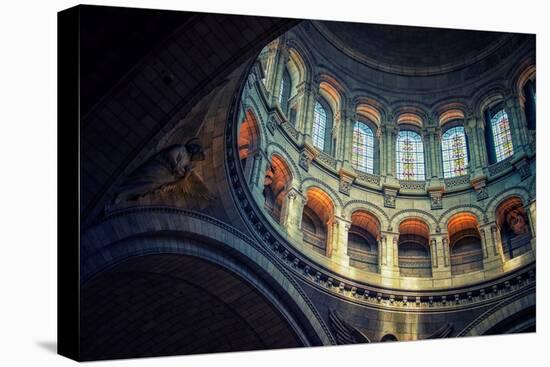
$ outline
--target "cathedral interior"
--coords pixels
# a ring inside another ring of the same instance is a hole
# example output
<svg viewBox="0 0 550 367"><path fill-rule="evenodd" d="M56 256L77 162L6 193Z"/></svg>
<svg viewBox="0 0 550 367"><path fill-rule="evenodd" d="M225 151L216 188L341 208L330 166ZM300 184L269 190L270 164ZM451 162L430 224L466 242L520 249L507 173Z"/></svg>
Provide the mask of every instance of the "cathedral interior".
<svg viewBox="0 0 550 367"><path fill-rule="evenodd" d="M80 159L80 206L81 358L87 360L397 341L530 332L536 331L536 86L535 35L261 17L112 8L101 9L102 28L97 28L99 7L81 7L82 52Z"/></svg>

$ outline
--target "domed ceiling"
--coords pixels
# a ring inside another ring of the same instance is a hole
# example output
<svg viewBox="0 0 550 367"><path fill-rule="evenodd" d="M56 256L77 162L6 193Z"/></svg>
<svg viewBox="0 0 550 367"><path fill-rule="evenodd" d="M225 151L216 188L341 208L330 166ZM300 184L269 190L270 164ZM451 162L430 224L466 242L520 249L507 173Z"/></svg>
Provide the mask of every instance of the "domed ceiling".
<svg viewBox="0 0 550 367"><path fill-rule="evenodd" d="M490 55L505 43L512 35L508 33L415 27L341 22L313 21L313 25L324 37L336 47L349 56L374 68L388 72L405 75L430 75L448 72L467 66Z"/></svg>

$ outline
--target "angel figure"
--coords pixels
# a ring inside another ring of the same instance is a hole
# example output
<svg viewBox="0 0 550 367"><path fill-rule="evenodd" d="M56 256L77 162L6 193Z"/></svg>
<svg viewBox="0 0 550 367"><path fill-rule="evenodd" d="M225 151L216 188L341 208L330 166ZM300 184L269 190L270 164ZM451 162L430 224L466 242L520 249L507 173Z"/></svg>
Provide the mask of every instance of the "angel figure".
<svg viewBox="0 0 550 367"><path fill-rule="evenodd" d="M142 197L153 194L179 193L185 196L211 200L210 194L202 179L195 171L197 162L203 161L205 157L202 146L198 138L192 138L185 144L178 144L167 147L152 156L131 173L118 188L117 192L112 201L113 205L137 200Z"/></svg>

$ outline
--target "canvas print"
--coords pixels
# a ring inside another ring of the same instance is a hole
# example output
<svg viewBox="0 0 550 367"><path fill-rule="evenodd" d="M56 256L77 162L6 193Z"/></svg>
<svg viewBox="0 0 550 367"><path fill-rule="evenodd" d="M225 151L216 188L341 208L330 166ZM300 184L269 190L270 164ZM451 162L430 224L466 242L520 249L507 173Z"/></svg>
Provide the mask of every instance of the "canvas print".
<svg viewBox="0 0 550 367"><path fill-rule="evenodd" d="M78 75L78 166L78 245L77 315L70 320L60 311L60 323L78 322L71 339L59 339L61 353L80 360L111 359L369 343L536 332L536 68L535 35L484 31L123 8L80 6L60 13L61 36L74 42L60 40L60 50L77 43L80 50L77 75L60 66L60 78ZM75 243L60 243L60 252L76 247ZM60 111L76 106L60 99ZM79 352L67 352L74 343Z"/></svg>

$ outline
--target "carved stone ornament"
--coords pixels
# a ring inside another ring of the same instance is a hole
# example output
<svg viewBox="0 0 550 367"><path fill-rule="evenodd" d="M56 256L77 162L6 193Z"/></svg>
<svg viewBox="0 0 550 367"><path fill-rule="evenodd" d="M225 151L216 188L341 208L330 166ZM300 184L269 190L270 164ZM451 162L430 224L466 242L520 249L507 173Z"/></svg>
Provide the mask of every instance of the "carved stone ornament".
<svg viewBox="0 0 550 367"><path fill-rule="evenodd" d="M477 201L480 201L488 198L489 196L488 192L486 187L484 187L477 190L476 189L476 193Z"/></svg>
<svg viewBox="0 0 550 367"><path fill-rule="evenodd" d="M384 188L384 206L390 208L394 208L396 207L395 200L396 202L397 191L396 189Z"/></svg>
<svg viewBox="0 0 550 367"><path fill-rule="evenodd" d="M349 194L351 187L351 182L347 180L345 180L341 178L339 184L339 192L349 196Z"/></svg>
<svg viewBox="0 0 550 367"><path fill-rule="evenodd" d="M430 200L431 204L431 208L432 210L443 209L442 200L443 191L441 190L432 190L434 191L429 191Z"/></svg>
<svg viewBox="0 0 550 367"><path fill-rule="evenodd" d="M309 170L309 166L312 160L312 158L306 151L302 151L300 154L299 161L299 166L305 170L307 171Z"/></svg>
<svg viewBox="0 0 550 367"><path fill-rule="evenodd" d="M305 170L308 171L310 165L312 161L318 154L319 153L316 148L306 143L302 149L300 153L299 162L299 166Z"/></svg>
<svg viewBox="0 0 550 367"><path fill-rule="evenodd" d="M356 177L356 175L354 172L350 172L342 168L339 172L340 179L339 182L339 191L344 194L349 196L350 190L353 183Z"/></svg>
<svg viewBox="0 0 550 367"><path fill-rule="evenodd" d="M518 161L519 162L514 163L514 166L520 176L520 177L522 181L526 179L531 176L531 172L529 164L527 160L528 159L523 158Z"/></svg>
<svg viewBox="0 0 550 367"><path fill-rule="evenodd" d="M276 129L276 123L273 117L270 117L267 122L267 127L271 134L273 135Z"/></svg>
<svg viewBox="0 0 550 367"><path fill-rule="evenodd" d="M475 189L477 201L480 201L488 198L489 196L486 185L487 181L485 176L481 176L483 177L476 178L471 181L472 187Z"/></svg>
<svg viewBox="0 0 550 367"><path fill-rule="evenodd" d="M173 192L188 196L206 199L210 198L209 192L202 179L194 170L196 163L205 159L202 146L198 138L192 138L185 144L179 144L168 146L152 156L133 171L118 188L111 204L105 208L110 210L110 205L115 205L124 202L133 201L152 194L162 194Z"/></svg>

